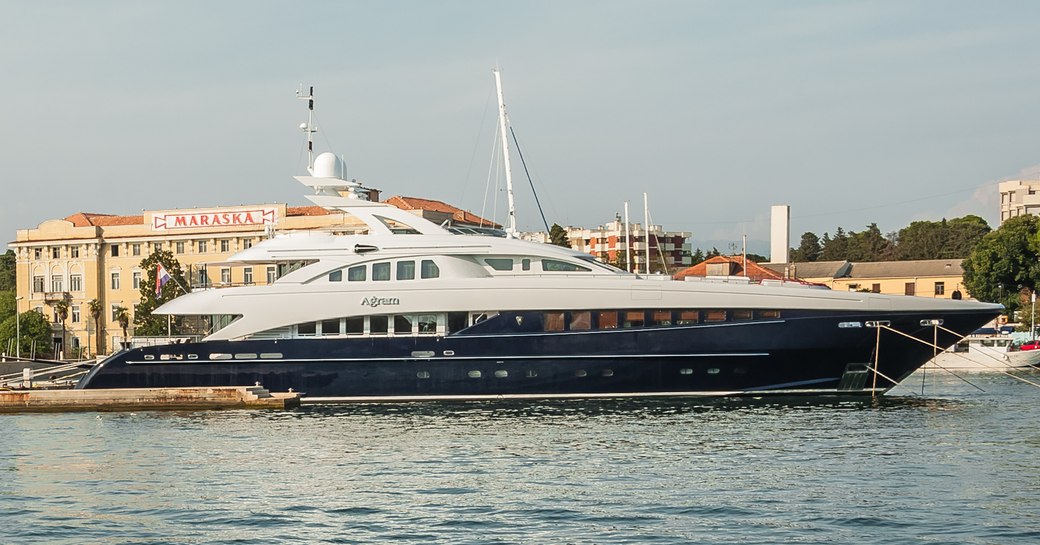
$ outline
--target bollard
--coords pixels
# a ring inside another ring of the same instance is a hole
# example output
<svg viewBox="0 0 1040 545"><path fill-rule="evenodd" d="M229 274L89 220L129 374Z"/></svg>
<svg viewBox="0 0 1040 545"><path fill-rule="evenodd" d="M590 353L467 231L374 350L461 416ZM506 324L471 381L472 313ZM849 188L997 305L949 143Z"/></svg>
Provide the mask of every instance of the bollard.
<svg viewBox="0 0 1040 545"><path fill-rule="evenodd" d="M23 377L23 388L32 388L32 382L33 374L31 368L24 368L22 373Z"/></svg>

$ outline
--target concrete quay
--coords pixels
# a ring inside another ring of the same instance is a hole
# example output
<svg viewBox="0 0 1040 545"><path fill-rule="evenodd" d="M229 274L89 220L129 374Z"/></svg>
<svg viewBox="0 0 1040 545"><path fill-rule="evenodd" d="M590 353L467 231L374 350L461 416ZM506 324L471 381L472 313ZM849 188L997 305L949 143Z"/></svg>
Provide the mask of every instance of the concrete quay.
<svg viewBox="0 0 1040 545"><path fill-rule="evenodd" d="M272 393L260 386L237 387L106 389L71 390L67 389L45 390L0 390L0 413L27 412L114 411L145 410L251 409L288 409L300 406L300 394L295 392L281 393Z"/></svg>

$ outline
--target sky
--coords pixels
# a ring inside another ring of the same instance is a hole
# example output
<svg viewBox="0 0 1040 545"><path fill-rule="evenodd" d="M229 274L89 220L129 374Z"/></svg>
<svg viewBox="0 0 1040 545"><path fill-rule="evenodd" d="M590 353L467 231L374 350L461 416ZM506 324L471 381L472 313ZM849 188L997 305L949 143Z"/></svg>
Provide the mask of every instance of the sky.
<svg viewBox="0 0 1040 545"><path fill-rule="evenodd" d="M78 212L138 214L143 210L282 202L304 206L305 188L290 177L304 173L306 104L294 97L299 84L316 87L317 149L344 155L350 177L391 194L439 199L504 222L505 202L493 156L496 113L492 67L500 66L510 119L549 223L590 227L611 221L629 200L633 221L643 221L642 194L647 192L652 223L692 233L693 245L734 249L746 233L751 251L767 252L770 205L791 205L791 246L806 232L860 231L873 222L886 234L914 222L978 214L997 226L999 181L1040 175L1040 2L910 1L494 1L198 1L156 2L95 0L90 2L5 2L0 5L0 234L0 250L22 229ZM542 228L523 167L513 158L520 229Z"/></svg>

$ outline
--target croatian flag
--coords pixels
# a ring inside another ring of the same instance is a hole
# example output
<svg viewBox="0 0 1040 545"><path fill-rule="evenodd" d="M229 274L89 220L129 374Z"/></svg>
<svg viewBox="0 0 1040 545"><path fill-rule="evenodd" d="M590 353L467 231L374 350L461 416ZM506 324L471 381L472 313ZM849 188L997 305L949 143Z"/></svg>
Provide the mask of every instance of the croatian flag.
<svg viewBox="0 0 1040 545"><path fill-rule="evenodd" d="M161 296L162 287L172 279L170 275L165 268L162 263L159 263L157 268L155 292L157 297Z"/></svg>

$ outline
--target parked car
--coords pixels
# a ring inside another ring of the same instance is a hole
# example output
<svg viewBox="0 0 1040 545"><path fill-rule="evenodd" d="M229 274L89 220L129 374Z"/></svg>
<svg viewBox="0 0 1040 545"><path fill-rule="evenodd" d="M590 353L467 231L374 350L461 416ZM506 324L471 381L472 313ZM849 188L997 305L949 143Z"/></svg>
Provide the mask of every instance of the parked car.
<svg viewBox="0 0 1040 545"><path fill-rule="evenodd" d="M1026 342L1021 345L1020 350L1024 351L1031 350L1035 350L1040 349L1040 340L1035 339Z"/></svg>

